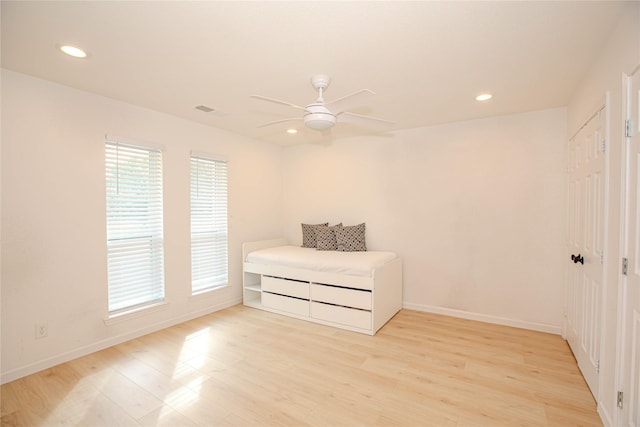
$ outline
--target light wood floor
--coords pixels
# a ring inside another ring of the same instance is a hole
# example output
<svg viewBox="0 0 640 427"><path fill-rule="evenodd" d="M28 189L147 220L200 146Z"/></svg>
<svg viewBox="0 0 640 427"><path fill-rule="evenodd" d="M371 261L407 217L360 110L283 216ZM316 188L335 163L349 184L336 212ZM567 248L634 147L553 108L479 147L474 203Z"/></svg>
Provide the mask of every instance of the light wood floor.
<svg viewBox="0 0 640 427"><path fill-rule="evenodd" d="M403 310L373 337L323 326L240 306L236 306L66 363L1 386L2 425L49 426L56 425L119 426L283 426L392 426L601 426L594 402L566 343L559 336L412 311Z"/></svg>

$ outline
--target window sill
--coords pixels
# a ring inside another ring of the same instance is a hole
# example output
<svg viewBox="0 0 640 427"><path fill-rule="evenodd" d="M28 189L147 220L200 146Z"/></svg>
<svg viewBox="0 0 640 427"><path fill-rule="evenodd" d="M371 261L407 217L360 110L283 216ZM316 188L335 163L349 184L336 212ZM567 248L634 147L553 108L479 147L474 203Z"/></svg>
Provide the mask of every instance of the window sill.
<svg viewBox="0 0 640 427"><path fill-rule="evenodd" d="M135 309L112 316L104 320L105 325L108 326L130 320L150 314L156 312L166 310L168 307L168 303L164 302L159 303Z"/></svg>
<svg viewBox="0 0 640 427"><path fill-rule="evenodd" d="M227 289L231 287L229 284L225 284L227 285L223 285L212 288L210 288L194 293L189 297L191 298L197 298L212 294L213 293Z"/></svg>

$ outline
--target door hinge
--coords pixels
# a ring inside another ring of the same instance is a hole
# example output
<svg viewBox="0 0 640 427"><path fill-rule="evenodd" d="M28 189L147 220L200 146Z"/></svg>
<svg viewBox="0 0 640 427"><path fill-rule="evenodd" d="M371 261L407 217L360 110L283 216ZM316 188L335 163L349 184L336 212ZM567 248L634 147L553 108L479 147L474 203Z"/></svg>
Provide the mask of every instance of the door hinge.
<svg viewBox="0 0 640 427"><path fill-rule="evenodd" d="M606 148L606 140L602 139L604 140L601 140L600 145L600 150L603 154L605 152Z"/></svg>
<svg viewBox="0 0 640 427"><path fill-rule="evenodd" d="M625 122L625 136L627 137L631 137L631 124L629 119L626 119Z"/></svg>
<svg viewBox="0 0 640 427"><path fill-rule="evenodd" d="M603 264L604 264L604 254L602 251L600 254L600 263Z"/></svg>
<svg viewBox="0 0 640 427"><path fill-rule="evenodd" d="M622 258L622 273L623 275L627 275L628 273L628 258Z"/></svg>
<svg viewBox="0 0 640 427"><path fill-rule="evenodd" d="M622 391L618 391L617 394L617 406L619 409L623 409L623 393Z"/></svg>
<svg viewBox="0 0 640 427"><path fill-rule="evenodd" d="M595 369L597 374L601 373L600 372L600 360L598 360L595 365Z"/></svg>

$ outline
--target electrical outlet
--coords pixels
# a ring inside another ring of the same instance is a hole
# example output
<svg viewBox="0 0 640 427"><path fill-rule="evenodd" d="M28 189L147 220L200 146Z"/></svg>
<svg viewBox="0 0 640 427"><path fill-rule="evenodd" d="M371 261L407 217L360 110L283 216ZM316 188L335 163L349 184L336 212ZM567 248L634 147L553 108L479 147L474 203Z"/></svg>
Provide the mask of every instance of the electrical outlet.
<svg viewBox="0 0 640 427"><path fill-rule="evenodd" d="M42 324L36 324L35 327L35 339L39 339L44 338L48 336L48 325L44 323L40 323Z"/></svg>

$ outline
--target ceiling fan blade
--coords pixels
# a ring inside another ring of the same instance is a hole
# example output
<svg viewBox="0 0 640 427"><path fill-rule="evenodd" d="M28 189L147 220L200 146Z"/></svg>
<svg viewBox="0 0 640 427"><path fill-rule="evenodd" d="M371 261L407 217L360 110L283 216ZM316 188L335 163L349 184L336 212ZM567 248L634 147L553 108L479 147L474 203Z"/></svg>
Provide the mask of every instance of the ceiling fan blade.
<svg viewBox="0 0 640 427"><path fill-rule="evenodd" d="M338 113L337 112L336 116L345 116L350 118L351 119L355 119L355 121L375 121L384 123L389 124L394 124L396 123L388 120L378 118L354 113L345 111L342 112Z"/></svg>
<svg viewBox="0 0 640 427"><path fill-rule="evenodd" d="M295 121L302 120L302 118L300 117L296 117L294 118L288 118L274 121L270 122L257 126L257 128L260 128L276 124L291 121Z"/></svg>
<svg viewBox="0 0 640 427"><path fill-rule="evenodd" d="M271 102L276 103L294 108L304 110L306 111L305 107L299 106L295 104L284 101L283 101L276 99L262 96L258 95L251 95L252 98L254 98L262 100Z"/></svg>
<svg viewBox="0 0 640 427"><path fill-rule="evenodd" d="M339 110L339 104L346 100L356 96L365 94L370 95L375 95L375 92L372 91L368 89L363 89L356 92L346 95L342 97L329 102L325 103L325 106L330 107L332 107Z"/></svg>

